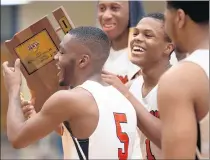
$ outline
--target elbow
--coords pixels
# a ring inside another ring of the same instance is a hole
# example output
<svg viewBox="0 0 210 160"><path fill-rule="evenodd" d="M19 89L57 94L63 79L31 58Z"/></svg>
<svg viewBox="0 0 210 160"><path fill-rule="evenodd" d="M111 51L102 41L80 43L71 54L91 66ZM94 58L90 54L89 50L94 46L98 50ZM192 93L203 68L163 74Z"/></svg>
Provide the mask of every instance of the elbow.
<svg viewBox="0 0 210 160"><path fill-rule="evenodd" d="M151 139L152 142L160 149L161 149L161 133L156 132L156 135L151 136L153 135L151 135L149 139Z"/></svg>
<svg viewBox="0 0 210 160"><path fill-rule="evenodd" d="M11 144L13 148L17 149L21 149L27 147L24 143L24 141L20 140L17 138L10 138L8 135L8 139Z"/></svg>
<svg viewBox="0 0 210 160"><path fill-rule="evenodd" d="M160 149L161 149L161 140L158 138L154 144Z"/></svg>
<svg viewBox="0 0 210 160"><path fill-rule="evenodd" d="M22 146L18 143L12 143L12 147L15 149L21 149L25 147Z"/></svg>
<svg viewBox="0 0 210 160"><path fill-rule="evenodd" d="M27 146L22 143L18 142L19 141L14 141L11 143L13 148L17 149L21 149L27 147Z"/></svg>

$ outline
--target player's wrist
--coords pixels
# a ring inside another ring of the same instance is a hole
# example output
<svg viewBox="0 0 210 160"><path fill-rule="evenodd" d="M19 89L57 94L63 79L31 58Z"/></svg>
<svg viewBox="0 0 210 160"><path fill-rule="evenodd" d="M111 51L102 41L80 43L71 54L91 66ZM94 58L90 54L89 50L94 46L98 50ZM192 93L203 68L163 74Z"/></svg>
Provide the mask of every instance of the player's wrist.
<svg viewBox="0 0 210 160"><path fill-rule="evenodd" d="M20 86L14 86L14 88L13 86L11 90L8 90L9 99L10 98L15 97L19 97L20 99Z"/></svg>
<svg viewBox="0 0 210 160"><path fill-rule="evenodd" d="M124 92L124 95L129 101L131 97L131 94L129 90L128 90Z"/></svg>

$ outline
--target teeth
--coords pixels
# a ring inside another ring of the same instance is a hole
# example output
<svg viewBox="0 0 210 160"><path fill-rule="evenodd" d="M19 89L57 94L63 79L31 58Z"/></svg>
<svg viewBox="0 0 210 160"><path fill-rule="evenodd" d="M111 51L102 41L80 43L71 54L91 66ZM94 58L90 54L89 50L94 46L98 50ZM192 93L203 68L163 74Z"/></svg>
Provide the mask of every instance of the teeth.
<svg viewBox="0 0 210 160"><path fill-rule="evenodd" d="M134 50L142 52L144 52L144 49L138 46L134 46L133 49Z"/></svg>
<svg viewBox="0 0 210 160"><path fill-rule="evenodd" d="M111 24L104 24L104 27L109 28L113 27L115 25Z"/></svg>
<svg viewBox="0 0 210 160"><path fill-rule="evenodd" d="M59 76L61 72L58 72L57 76Z"/></svg>
<svg viewBox="0 0 210 160"><path fill-rule="evenodd" d="M56 63L57 69L61 70L59 69L61 69L59 65L57 64Z"/></svg>

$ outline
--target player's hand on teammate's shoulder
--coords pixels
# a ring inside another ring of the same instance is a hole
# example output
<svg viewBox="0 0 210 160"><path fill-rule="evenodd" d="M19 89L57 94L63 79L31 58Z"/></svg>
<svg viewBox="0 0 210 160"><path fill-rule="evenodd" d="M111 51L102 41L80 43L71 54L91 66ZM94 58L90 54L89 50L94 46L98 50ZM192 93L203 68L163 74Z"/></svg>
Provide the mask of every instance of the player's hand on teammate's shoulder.
<svg viewBox="0 0 210 160"><path fill-rule="evenodd" d="M118 79L117 75L114 74L107 71L104 71L103 69L102 74L102 79L107 83L115 87L116 86L120 83L123 84L119 78Z"/></svg>
<svg viewBox="0 0 210 160"><path fill-rule="evenodd" d="M115 75L109 72L105 71L103 71L102 74L102 79L107 83L111 85L121 92L124 96L128 96L127 95L129 91L130 90L126 87L127 86L123 84L119 78Z"/></svg>

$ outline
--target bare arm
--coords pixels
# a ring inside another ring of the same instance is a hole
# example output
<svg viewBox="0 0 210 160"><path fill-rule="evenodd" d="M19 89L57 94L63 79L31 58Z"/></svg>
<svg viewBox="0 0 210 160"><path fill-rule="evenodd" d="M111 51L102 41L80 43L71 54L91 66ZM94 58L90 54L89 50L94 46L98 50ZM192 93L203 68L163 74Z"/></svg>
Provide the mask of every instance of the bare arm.
<svg viewBox="0 0 210 160"><path fill-rule="evenodd" d="M30 101L25 101L23 100L25 99L21 98L22 111L26 120L35 115L36 115L36 112L34 107ZM55 132L61 136L63 135L63 127L61 123L60 125L55 128Z"/></svg>
<svg viewBox="0 0 210 160"><path fill-rule="evenodd" d="M137 124L140 130L144 133L146 137L152 141L156 145L160 148L161 148L161 123L160 119L157 118L148 112L145 108L129 91L127 87L123 84L120 81L116 76L109 74L102 74L102 79L103 77L104 81L112 85L118 89L131 103L134 107L136 111L137 117Z"/></svg>
<svg viewBox="0 0 210 160"><path fill-rule="evenodd" d="M69 106L66 104L71 104L70 96L68 91L61 91L57 92L48 99L43 106L41 111L26 121L24 119L23 113L22 113L20 100L19 91L17 90L13 90L15 91L9 93L9 104L7 116L7 133L9 141L12 143L15 148L22 148L42 138L54 130L58 125L64 121L70 119L68 118L74 115L73 111L69 113ZM73 106L73 102L72 100L72 104Z"/></svg>
<svg viewBox="0 0 210 160"><path fill-rule="evenodd" d="M158 96L158 104L160 111L160 116L162 123L162 145L163 155L165 159L194 159L196 151L196 143L197 131L196 118L194 108L194 103L193 94L195 94L197 89L199 90L199 88L196 89L196 79L199 79L192 73L197 73L196 69L193 72L185 66L181 67L171 68L174 70L171 70L161 78L159 85Z"/></svg>
<svg viewBox="0 0 210 160"><path fill-rule="evenodd" d="M129 92L127 95L127 98L131 103L134 107L136 111L138 122L137 120L137 124L139 128L145 135L148 139L149 139L156 145L160 148L161 148L161 123L160 119L157 118L148 112L142 104Z"/></svg>

